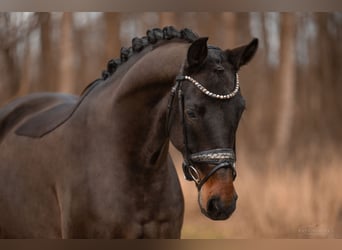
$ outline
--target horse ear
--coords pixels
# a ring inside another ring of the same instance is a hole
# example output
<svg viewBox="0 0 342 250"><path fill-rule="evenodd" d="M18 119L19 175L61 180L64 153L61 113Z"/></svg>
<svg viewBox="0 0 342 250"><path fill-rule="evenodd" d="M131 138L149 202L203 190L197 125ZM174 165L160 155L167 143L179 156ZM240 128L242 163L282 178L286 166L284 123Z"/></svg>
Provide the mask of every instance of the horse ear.
<svg viewBox="0 0 342 250"><path fill-rule="evenodd" d="M207 43L208 37L203 37L194 41L189 48L187 54L187 60L190 67L200 65L205 59L207 57L208 51Z"/></svg>
<svg viewBox="0 0 342 250"><path fill-rule="evenodd" d="M226 53L228 57L228 60L235 66L237 71L241 66L242 66L248 63L253 57L258 47L258 39L254 38L249 44L242 46L236 48L231 50L226 50Z"/></svg>

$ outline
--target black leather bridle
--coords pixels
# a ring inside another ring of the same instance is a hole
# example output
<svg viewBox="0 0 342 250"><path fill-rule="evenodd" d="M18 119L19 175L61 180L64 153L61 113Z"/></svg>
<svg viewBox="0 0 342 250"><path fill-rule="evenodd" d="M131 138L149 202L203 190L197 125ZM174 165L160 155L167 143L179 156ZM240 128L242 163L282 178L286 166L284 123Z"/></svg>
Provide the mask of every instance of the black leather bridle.
<svg viewBox="0 0 342 250"><path fill-rule="evenodd" d="M183 141L185 150L184 155L184 160L182 166L183 172L186 180L195 181L198 191L210 177L221 168L230 169L232 173L233 180L235 180L237 174L235 166L236 159L234 150L230 148L218 148L210 150L202 151L195 153L190 153L188 145L187 127L184 112L184 94L182 88L183 81L191 81L205 94L212 97L220 99L229 99L237 93L239 86L237 74L236 77L236 86L233 92L227 95L216 95L207 90L200 84L189 76L178 75L175 80L175 84L172 88L168 105L167 124L167 135L169 133L172 109L176 93L177 93L179 110L183 129ZM214 166L204 178L200 178L199 170L194 165L203 164Z"/></svg>

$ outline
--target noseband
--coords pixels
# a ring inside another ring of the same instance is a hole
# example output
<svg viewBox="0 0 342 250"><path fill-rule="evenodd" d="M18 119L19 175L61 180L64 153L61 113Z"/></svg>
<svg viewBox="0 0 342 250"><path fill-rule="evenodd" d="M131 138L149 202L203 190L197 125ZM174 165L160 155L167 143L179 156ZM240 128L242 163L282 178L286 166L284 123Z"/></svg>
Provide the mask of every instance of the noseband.
<svg viewBox="0 0 342 250"><path fill-rule="evenodd" d="M172 88L168 105L167 126L167 133L169 133L170 119L175 93L178 93L178 97L179 109L181 117L181 121L183 128L183 137L185 149L185 154L184 161L182 165L184 175L186 180L193 181L196 183L198 190L200 190L204 183L217 171L222 168L231 169L233 181L237 176L235 166L236 159L234 150L230 148L219 148L190 154L188 144L187 128L184 113L184 94L182 90L182 85L184 81L189 81L195 85L201 92L208 96L213 98L226 100L232 98L238 93L239 87L239 80L237 72L236 75L236 84L234 90L230 93L226 95L220 95L213 93L208 90L201 84L189 76L178 75L176 78L176 83ZM201 179L199 172L195 166L198 164L204 164L214 166L205 177Z"/></svg>

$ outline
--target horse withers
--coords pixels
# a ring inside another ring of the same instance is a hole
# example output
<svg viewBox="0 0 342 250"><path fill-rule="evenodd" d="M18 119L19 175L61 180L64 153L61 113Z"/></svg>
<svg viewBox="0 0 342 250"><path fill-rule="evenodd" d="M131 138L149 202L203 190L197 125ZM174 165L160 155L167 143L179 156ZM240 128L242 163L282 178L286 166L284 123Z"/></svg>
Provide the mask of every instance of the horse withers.
<svg viewBox="0 0 342 250"><path fill-rule="evenodd" d="M0 110L0 237L6 238L180 238L184 209L183 197L177 174L168 152L169 140L184 156L183 169L186 179L194 181L198 189L199 205L203 214L214 220L227 219L235 209L237 196L233 184L236 175L235 162L235 135L244 107L244 101L239 88L238 70L254 56L258 42L254 38L249 44L230 50L222 50L217 47L207 45L207 38L201 38L188 29L178 31L171 27L148 30L145 37L133 39L132 47L122 49L120 59L110 60L102 77L88 86L79 97L70 95L53 93L38 93L19 98L8 104Z"/></svg>

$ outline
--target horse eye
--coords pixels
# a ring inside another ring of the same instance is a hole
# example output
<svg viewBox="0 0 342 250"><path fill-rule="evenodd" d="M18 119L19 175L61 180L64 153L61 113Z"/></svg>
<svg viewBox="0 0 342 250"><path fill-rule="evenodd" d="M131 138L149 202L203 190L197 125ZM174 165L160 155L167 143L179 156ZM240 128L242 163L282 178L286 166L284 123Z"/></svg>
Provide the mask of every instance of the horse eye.
<svg viewBox="0 0 342 250"><path fill-rule="evenodd" d="M214 72L224 72L224 67L221 65L216 65L214 70L216 71Z"/></svg>
<svg viewBox="0 0 342 250"><path fill-rule="evenodd" d="M189 118L196 118L196 115L194 111L192 110L186 110L186 113Z"/></svg>

